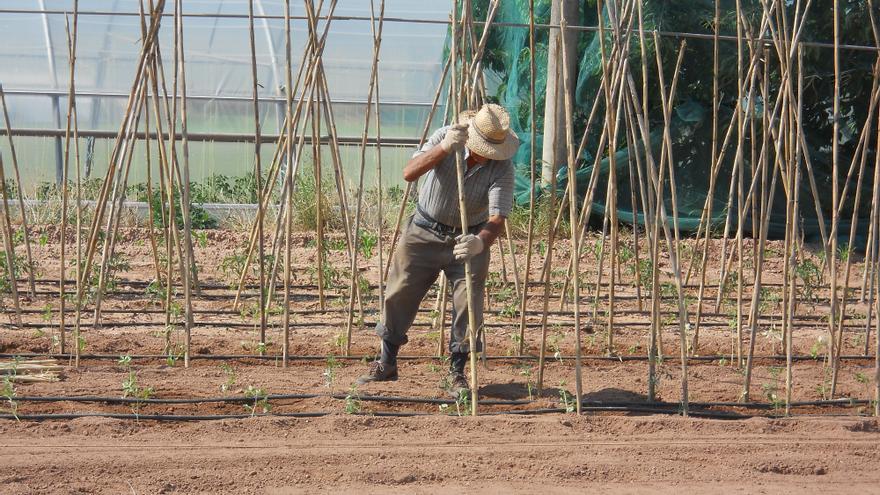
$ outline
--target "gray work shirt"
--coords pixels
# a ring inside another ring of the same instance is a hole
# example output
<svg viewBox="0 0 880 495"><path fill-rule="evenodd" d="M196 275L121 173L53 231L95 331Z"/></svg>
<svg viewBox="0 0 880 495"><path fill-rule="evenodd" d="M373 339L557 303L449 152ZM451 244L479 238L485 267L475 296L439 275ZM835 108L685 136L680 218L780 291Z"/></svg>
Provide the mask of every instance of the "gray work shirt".
<svg viewBox="0 0 880 495"><path fill-rule="evenodd" d="M514 170L511 160L489 160L484 164L475 166L465 172L464 187L464 197L469 227L488 221L489 216L509 216L513 202ZM461 227L455 154L451 153L424 176L419 191L418 204L420 208L438 222L454 227ZM449 126L437 130L412 157L415 157L441 144ZM469 152L465 146L463 160L467 159Z"/></svg>

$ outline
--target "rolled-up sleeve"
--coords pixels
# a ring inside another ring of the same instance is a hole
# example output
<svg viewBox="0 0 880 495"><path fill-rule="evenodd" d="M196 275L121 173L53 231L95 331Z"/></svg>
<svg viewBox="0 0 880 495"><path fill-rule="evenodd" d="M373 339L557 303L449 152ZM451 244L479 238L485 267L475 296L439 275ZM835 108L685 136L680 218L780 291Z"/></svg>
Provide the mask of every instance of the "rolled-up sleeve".
<svg viewBox="0 0 880 495"><path fill-rule="evenodd" d="M509 216L513 203L514 171L512 163L509 160L496 166L502 166L504 170L500 170L490 186L488 191L489 215L494 216L499 215L505 217Z"/></svg>

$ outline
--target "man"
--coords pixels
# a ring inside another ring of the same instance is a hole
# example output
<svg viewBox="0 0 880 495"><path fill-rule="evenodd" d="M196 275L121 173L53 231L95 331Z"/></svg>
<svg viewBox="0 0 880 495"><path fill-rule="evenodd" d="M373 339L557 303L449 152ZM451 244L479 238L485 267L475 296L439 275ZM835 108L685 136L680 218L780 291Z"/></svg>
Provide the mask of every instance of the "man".
<svg viewBox="0 0 880 495"><path fill-rule="evenodd" d="M421 302L441 271L445 273L453 292L453 308L449 347L451 358L450 376L446 380L449 393L456 398L470 389L463 370L469 357L468 312L464 263L470 261L473 280L473 302L478 332L482 330L482 318L485 284L488 271L490 247L502 231L513 202L514 169L510 160L519 146L518 137L510 130L508 113L500 105L486 104L478 111L462 112L456 124L438 129L404 167L403 176L406 181L413 182L424 176L419 192L417 210L409 220L393 258L386 285L383 318L377 325L376 332L381 339L381 353L379 359L371 364L368 373L358 379L358 384L398 380L398 371L396 359L400 347L407 342L407 332L414 320ZM469 229L462 233L456 166L456 153L462 153L466 169L464 181L464 200ZM482 349L477 335L477 351Z"/></svg>

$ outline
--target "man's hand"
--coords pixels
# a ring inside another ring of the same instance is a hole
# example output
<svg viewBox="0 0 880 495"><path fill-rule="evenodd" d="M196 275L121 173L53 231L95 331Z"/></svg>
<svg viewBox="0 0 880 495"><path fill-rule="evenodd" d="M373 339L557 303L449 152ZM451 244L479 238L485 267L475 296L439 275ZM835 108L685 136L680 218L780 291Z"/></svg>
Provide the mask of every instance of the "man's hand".
<svg viewBox="0 0 880 495"><path fill-rule="evenodd" d="M479 236L471 234L456 236L456 243L453 249L453 253L455 261L466 261L480 254L484 249L484 244L482 240Z"/></svg>
<svg viewBox="0 0 880 495"><path fill-rule="evenodd" d="M447 153L460 150L463 148L468 138L468 123L463 124L457 124L450 126L440 144L441 148Z"/></svg>

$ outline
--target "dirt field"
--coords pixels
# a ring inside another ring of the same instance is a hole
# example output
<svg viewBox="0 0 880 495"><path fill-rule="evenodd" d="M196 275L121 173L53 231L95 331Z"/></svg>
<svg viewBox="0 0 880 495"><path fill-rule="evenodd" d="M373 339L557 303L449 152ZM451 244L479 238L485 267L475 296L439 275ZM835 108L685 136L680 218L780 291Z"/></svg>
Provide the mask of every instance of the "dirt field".
<svg viewBox="0 0 880 495"><path fill-rule="evenodd" d="M314 419L261 418L184 424L141 424L105 419L80 419L68 422L1 424L4 472L0 477L4 493L257 493L280 494L319 493L588 493L593 490L614 494L693 493L877 493L880 427L875 420L851 418L726 421L656 417L556 416L455 418L451 417L409 418L354 417L339 415Z"/></svg>
<svg viewBox="0 0 880 495"><path fill-rule="evenodd" d="M716 312L717 272L710 273L697 358L689 361L688 380L692 418L678 418L681 396L679 342L673 297L663 297L662 360L657 366L655 404L647 403L649 315L640 306L631 274L622 269L616 292L612 356L608 356L607 290L601 294L596 319L592 320L595 263L584 270L583 380L585 415L565 414L575 403L574 334L569 313L559 312L558 296L550 304L543 394L537 394L537 356L541 335L542 286L531 285L523 357L519 356L519 318L509 313L516 300L512 284L504 284L498 255L494 257L486 331L490 359L479 367L481 418L459 417L468 405L450 400L441 388L447 365L436 357L440 334L430 327L434 298L429 295L403 350L399 382L351 388L377 344L370 328L375 319L376 287L365 295L364 327L354 326L350 359L344 356L348 274L343 250L331 250L325 306L322 312L315 283L316 251L304 233L296 249L289 368L281 366L281 316L274 310L263 346L252 309L257 292L248 288L238 309L233 304L229 260L243 249L244 234L209 230L195 248L205 289L195 300L191 367L182 366L183 318L175 313L166 327L162 300L146 286L155 277L151 252L144 231L126 230L118 246L128 266L116 273L116 291L105 298L101 326L95 327L90 306L83 316L82 361L77 369L66 358L59 382L16 383L14 398L0 404L4 414L14 410L23 420L0 419L2 454L7 469L0 476L1 493L436 493L446 487L451 493L579 493L595 488L610 493L772 493L791 488L800 493L877 493L880 423L868 416L873 398L874 355L863 358L865 306L854 293L847 308L843 360L833 405L813 403L827 398L830 373L824 364L827 296L821 287L799 306L794 333L793 418L782 418L785 384L780 315L781 247L771 244L763 278L768 284L756 340L750 405L740 405L744 374L736 362L736 291L726 292ZM36 298L23 293L25 329L14 328L9 296L5 296L0 352L10 357L59 353L57 280L59 251L57 231L43 227L47 242L34 247L42 278ZM211 421L155 421L154 416L212 416ZM364 277L376 284L378 256L366 259ZM563 277L567 253L560 246L553 280ZM748 350L748 286L744 296L744 349ZM131 393L131 377L144 400L118 400ZM68 312L66 340L72 346L73 312ZM851 287L857 286L862 266L854 264ZM541 263L534 262L531 278L538 279ZM71 415L35 422L33 416ZM518 242L519 261L523 266L524 242ZM167 334L171 344L170 359L165 348Z"/></svg>

